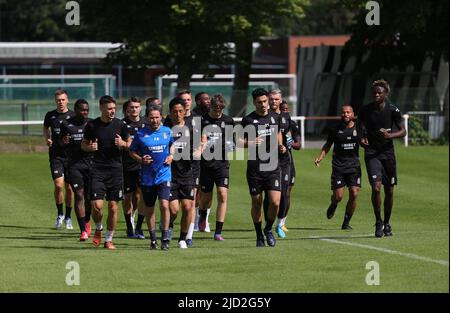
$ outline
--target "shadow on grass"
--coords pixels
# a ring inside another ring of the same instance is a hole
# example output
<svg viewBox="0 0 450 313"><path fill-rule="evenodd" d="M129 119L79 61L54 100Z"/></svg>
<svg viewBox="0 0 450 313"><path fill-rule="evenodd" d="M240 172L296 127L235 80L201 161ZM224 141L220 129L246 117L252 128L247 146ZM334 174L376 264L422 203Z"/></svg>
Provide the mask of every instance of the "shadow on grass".
<svg viewBox="0 0 450 313"><path fill-rule="evenodd" d="M57 231L53 228L45 227L25 226L17 225L1 225L0 223L0 228L8 228L25 229L30 229L28 230L35 229L43 229Z"/></svg>

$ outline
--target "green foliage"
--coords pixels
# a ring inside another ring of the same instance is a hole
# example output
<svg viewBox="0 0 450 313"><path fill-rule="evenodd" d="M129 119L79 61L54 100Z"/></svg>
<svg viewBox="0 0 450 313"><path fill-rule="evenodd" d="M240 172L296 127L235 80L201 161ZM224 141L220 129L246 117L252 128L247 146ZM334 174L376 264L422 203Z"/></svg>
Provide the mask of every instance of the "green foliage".
<svg viewBox="0 0 450 313"><path fill-rule="evenodd" d="M436 0L424 1L420 0L400 1L378 0L380 7L380 25L367 26L365 18L368 12L365 8L366 0L346 0L341 3L357 13L352 24L349 29L352 35L351 39L346 45L352 54L361 56L370 51L368 58L363 65L362 70L369 73L379 72L380 68L393 69L402 69L410 65L421 66L427 55L438 61L442 56L448 61L448 16L449 4L448 0Z"/></svg>
<svg viewBox="0 0 450 313"><path fill-rule="evenodd" d="M430 145L432 142L430 135L423 127L422 123L420 119L414 116L410 116L408 120L408 132L409 144L414 145Z"/></svg>

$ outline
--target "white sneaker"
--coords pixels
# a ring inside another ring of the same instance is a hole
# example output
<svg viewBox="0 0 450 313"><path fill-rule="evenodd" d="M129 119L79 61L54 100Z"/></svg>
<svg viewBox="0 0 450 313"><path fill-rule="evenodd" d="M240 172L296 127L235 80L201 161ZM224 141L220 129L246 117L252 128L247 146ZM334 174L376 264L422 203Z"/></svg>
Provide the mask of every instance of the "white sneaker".
<svg viewBox="0 0 450 313"><path fill-rule="evenodd" d="M182 240L178 242L178 245L180 249L186 249L188 248L187 244L185 240Z"/></svg>
<svg viewBox="0 0 450 313"><path fill-rule="evenodd" d="M65 219L66 229L71 230L73 230L73 226L70 218L66 218L68 219Z"/></svg>
<svg viewBox="0 0 450 313"><path fill-rule="evenodd" d="M61 229L63 221L64 221L64 215L58 215L57 219L56 220L55 227L57 230Z"/></svg>
<svg viewBox="0 0 450 313"><path fill-rule="evenodd" d="M208 222L206 223L205 232L210 233L211 232L210 225Z"/></svg>

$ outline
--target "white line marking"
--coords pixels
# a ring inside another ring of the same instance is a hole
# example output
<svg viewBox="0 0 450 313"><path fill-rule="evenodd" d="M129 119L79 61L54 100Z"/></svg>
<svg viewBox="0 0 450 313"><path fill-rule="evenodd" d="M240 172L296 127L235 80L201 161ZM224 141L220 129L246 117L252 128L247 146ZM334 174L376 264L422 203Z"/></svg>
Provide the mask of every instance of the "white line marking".
<svg viewBox="0 0 450 313"><path fill-rule="evenodd" d="M438 264L443 265L448 267L449 266L449 262L444 260L437 260L427 257L425 257L410 253L404 253L399 251L382 248L369 245L354 243L344 241L314 236L309 237L311 238L329 242L357 247L361 248L374 250L392 254L400 255L406 257L427 262L437 263ZM367 235L362 235L365 236ZM356 236L351 236L354 237Z"/></svg>

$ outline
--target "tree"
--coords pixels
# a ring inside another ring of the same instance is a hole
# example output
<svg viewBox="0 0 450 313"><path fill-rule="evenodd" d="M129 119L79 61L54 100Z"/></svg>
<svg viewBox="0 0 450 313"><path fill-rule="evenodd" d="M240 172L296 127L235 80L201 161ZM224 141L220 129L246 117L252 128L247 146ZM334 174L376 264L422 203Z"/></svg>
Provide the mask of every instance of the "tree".
<svg viewBox="0 0 450 313"><path fill-rule="evenodd" d="M80 26L68 26L65 22L65 17L68 12L65 7L66 7L67 0L41 0L38 2L31 0L23 0L19 1L13 0L0 0L0 41L15 41L20 42L25 41L29 42L38 41L88 41L93 39L93 37L89 37L89 33L82 22Z"/></svg>
<svg viewBox="0 0 450 313"><path fill-rule="evenodd" d="M224 44L226 41L216 21L216 9L215 4L221 2L217 0L163 1L140 1L136 4L122 1L98 0L100 1L83 1L83 5L88 7L87 23L96 31L100 39L123 43L121 47L109 55L109 61L138 66L143 66L151 64L163 64L169 72L178 74L178 89L188 88L191 75L197 72L209 72L208 65L213 64L221 65L229 61L230 51Z"/></svg>
<svg viewBox="0 0 450 313"><path fill-rule="evenodd" d="M229 40L235 43L235 76L231 104L229 108L229 114L234 115L242 113L242 107L246 105L249 76L251 69L253 50L253 42L260 41L261 37L273 35L275 27L289 29L294 21L302 17L303 12L303 8L307 2L306 0L281 0L277 1L269 0L248 1L230 0L224 3L222 12L225 18L224 31L230 35Z"/></svg>
<svg viewBox="0 0 450 313"><path fill-rule="evenodd" d="M370 51L367 60L363 63L359 71L370 74L376 72L381 68L402 70L409 65L414 65L419 71L426 57L431 57L436 68L442 56L448 61L448 16L449 2L445 0L437 0L423 1L419 0L399 1L379 0L381 25L367 26L365 17L368 12L365 8L366 1L358 0L345 0L344 4L358 12L353 23L349 29L352 35L346 47L350 53L360 57Z"/></svg>

